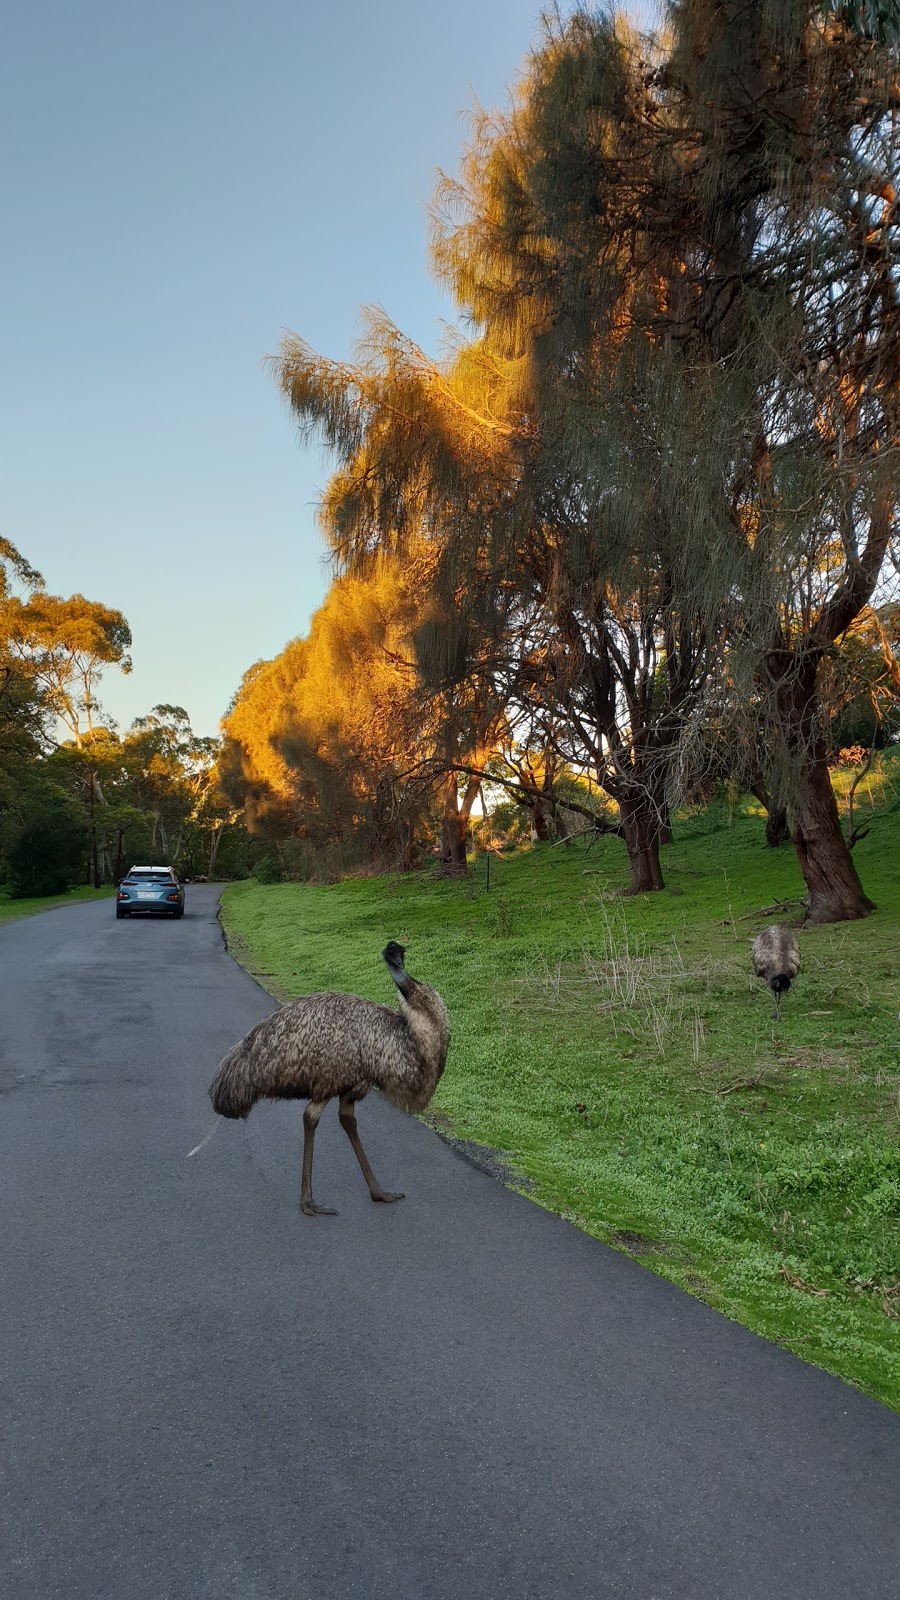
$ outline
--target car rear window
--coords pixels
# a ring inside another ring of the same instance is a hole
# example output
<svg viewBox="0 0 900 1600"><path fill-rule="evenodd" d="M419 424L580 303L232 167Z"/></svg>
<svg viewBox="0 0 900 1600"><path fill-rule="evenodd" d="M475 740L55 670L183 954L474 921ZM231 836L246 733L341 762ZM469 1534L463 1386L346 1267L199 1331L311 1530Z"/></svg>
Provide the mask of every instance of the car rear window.
<svg viewBox="0 0 900 1600"><path fill-rule="evenodd" d="M172 885L174 881L171 875L165 872L153 873L142 872L130 876L127 881L141 885L147 884L154 885Z"/></svg>

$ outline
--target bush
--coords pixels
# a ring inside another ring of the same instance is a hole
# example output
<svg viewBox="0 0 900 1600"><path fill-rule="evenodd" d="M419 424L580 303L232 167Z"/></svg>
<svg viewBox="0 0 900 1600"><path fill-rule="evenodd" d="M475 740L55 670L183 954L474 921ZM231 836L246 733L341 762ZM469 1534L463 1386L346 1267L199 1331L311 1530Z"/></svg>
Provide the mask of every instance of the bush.
<svg viewBox="0 0 900 1600"><path fill-rule="evenodd" d="M528 808L512 800L503 800L494 805L486 818L473 818L469 832L476 850L499 848L509 844L518 844L530 840L531 830L531 816Z"/></svg>
<svg viewBox="0 0 900 1600"><path fill-rule="evenodd" d="M87 831L81 810L69 794L54 785L42 784L29 798L28 818L7 855L8 887L13 898L40 897L64 892L80 881L83 875L87 842Z"/></svg>
<svg viewBox="0 0 900 1600"><path fill-rule="evenodd" d="M279 883L283 880L283 869L275 856L266 856L256 863L253 869L253 876L258 883L263 885Z"/></svg>

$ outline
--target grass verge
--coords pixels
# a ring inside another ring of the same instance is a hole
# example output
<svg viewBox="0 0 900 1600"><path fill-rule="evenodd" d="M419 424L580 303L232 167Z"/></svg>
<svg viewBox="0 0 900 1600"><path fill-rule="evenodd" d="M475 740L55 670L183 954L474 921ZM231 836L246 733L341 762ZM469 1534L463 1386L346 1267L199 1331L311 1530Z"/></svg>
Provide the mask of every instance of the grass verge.
<svg viewBox="0 0 900 1600"><path fill-rule="evenodd" d="M900 802L892 799L876 812L854 859L879 910L865 922L801 931L803 970L774 1025L770 996L751 974L748 941L768 921L801 919L802 884L792 848L765 850L762 819L746 808L731 819L717 808L676 822L675 841L663 855L668 891L631 901L619 895L626 864L618 841L543 847L493 861L489 894L480 857L469 881L442 881L426 874L350 880L327 886L237 884L223 894L223 921L235 954L279 998L330 987L389 999L391 986L378 954L389 937L408 945L409 970L438 986L448 1002L453 1030L450 1060L430 1115L454 1135L500 1150L533 1199L636 1258L720 1310L900 1411Z"/></svg>
<svg viewBox="0 0 900 1600"><path fill-rule="evenodd" d="M36 898L13 899L0 888L0 926L10 921L64 905L112 897L116 892L113 887L106 886L100 889L81 887L73 889L61 895Z"/></svg>

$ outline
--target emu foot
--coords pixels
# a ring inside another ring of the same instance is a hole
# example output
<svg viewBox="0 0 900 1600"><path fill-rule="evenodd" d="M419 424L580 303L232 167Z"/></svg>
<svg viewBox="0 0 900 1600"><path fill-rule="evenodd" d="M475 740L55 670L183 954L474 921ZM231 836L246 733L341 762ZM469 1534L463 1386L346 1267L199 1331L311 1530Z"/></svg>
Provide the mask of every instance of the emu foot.
<svg viewBox="0 0 900 1600"><path fill-rule="evenodd" d="M393 1203L402 1200L406 1196L402 1193L392 1193L381 1190L371 1192L371 1197L374 1202Z"/></svg>
<svg viewBox="0 0 900 1600"><path fill-rule="evenodd" d="M317 1205L311 1200L301 1200L301 1212L307 1216L335 1216L339 1214L335 1209L327 1208Z"/></svg>

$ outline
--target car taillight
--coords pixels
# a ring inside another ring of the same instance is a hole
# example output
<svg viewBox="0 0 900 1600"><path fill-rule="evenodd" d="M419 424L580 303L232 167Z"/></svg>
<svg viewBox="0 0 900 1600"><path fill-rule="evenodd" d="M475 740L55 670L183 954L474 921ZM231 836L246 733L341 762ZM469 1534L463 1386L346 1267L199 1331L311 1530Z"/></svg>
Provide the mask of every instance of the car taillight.
<svg viewBox="0 0 900 1600"><path fill-rule="evenodd" d="M128 894L124 890L120 888L117 898L120 899L125 899L129 898Z"/></svg>
<svg viewBox="0 0 900 1600"><path fill-rule="evenodd" d="M167 901L177 901L179 897L177 893L170 893L166 895Z"/></svg>

